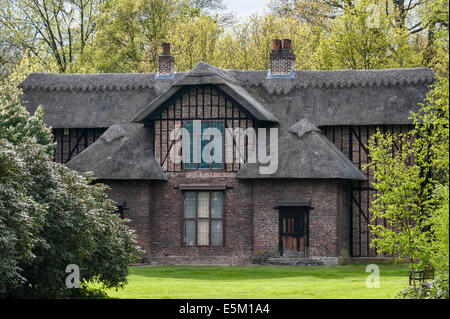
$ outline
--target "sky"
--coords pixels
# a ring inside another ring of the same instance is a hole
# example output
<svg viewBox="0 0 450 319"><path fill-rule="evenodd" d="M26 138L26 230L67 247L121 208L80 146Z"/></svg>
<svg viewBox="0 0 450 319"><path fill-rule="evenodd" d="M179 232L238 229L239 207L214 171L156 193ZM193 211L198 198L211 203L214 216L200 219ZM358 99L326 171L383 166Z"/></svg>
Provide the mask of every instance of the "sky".
<svg viewBox="0 0 450 319"><path fill-rule="evenodd" d="M232 11L236 14L238 18L243 18L250 15L254 13L258 13L261 14L265 9L267 12L267 8L266 4L270 1L268 0L224 0L224 2L227 7L228 11Z"/></svg>

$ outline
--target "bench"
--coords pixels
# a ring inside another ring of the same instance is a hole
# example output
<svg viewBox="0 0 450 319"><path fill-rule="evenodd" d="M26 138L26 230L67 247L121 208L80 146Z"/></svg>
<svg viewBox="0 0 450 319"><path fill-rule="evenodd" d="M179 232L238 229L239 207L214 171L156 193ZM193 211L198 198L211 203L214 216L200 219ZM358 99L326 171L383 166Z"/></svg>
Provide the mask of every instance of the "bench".
<svg viewBox="0 0 450 319"><path fill-rule="evenodd" d="M414 278L413 277L412 271L409 272L409 285L411 286L414 279L419 282L419 283L423 283L426 280L434 279L434 269L432 268L426 268L425 270L415 271L414 276Z"/></svg>

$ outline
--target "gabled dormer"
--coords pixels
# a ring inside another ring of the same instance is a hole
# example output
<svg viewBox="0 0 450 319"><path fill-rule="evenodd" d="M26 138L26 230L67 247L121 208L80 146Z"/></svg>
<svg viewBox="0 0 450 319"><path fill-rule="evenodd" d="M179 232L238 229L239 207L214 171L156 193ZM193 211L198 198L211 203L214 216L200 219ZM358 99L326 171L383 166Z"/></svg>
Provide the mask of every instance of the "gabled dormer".
<svg viewBox="0 0 450 319"><path fill-rule="evenodd" d="M170 135L174 129L185 128L191 136L199 133L203 134L206 130L213 128L219 130L224 137L225 130L239 128L245 131L250 128L256 129L262 126L277 124L277 119L262 103L252 96L233 79L219 69L205 63L200 63L154 101L132 120L136 123L142 123L150 127L153 132L153 150L156 161L160 164L164 171L173 172L188 170L215 170L233 172L239 171L242 165L247 159L247 144L244 148L243 160L238 160L231 163L225 160L225 152L222 152L222 160L218 162L204 162L203 158L199 161L191 159L189 163L176 163L169 154L176 145ZM208 141L203 140L198 145L191 143L190 157L194 156L195 150L202 152ZM201 126L199 131L195 131L196 122ZM235 144L241 142L233 140ZM236 158L234 152L231 157Z"/></svg>

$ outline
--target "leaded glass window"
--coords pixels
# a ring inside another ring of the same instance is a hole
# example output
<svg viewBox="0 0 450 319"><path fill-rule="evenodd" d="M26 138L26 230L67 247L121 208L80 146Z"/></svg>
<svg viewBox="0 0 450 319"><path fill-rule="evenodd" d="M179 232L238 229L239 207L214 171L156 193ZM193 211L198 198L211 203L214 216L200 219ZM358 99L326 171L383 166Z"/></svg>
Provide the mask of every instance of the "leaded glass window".
<svg viewBox="0 0 450 319"><path fill-rule="evenodd" d="M224 231L223 222L223 192L216 191L212 192L198 191L200 192L184 192L184 246L223 246L223 235Z"/></svg>

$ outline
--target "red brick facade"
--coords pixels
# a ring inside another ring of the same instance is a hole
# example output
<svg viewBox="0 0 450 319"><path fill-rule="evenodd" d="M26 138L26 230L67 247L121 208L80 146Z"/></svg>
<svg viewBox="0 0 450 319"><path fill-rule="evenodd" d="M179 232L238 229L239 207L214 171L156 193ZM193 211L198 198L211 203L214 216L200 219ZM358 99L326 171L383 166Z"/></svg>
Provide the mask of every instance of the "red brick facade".
<svg viewBox="0 0 450 319"><path fill-rule="evenodd" d="M344 238L341 220L345 212L339 199L346 184L333 180L283 180L261 181L241 181L234 178L234 173L224 173L194 172L196 173L170 173L168 182L103 181L111 187L110 197L118 201L125 200L124 217L130 220L130 225L136 232L140 246L146 250L145 261L150 262L168 264L248 264L257 259L280 256L279 247L278 210L275 206L277 200L309 200L314 208L310 213L310 234L309 257L347 257L348 249L343 246ZM184 247L183 242L183 193L178 186L191 183L224 184L228 186L224 193L224 247Z"/></svg>
<svg viewBox="0 0 450 319"><path fill-rule="evenodd" d="M279 210L275 207L278 200L309 200L313 208L310 212L309 239L309 256L332 258L354 256L376 256L375 251L369 247L371 236L368 229L369 207L375 193L366 182L347 182L332 180L306 180L286 179L245 181L234 178L235 172L193 171L167 172L168 182L148 181L101 181L111 186L110 197L115 200L125 202L123 214L125 218L130 219L130 225L137 233L139 244L146 252L144 257L146 261L158 263L195 264L244 264L270 257L279 256ZM226 184L227 188L224 193L224 247L183 247L183 193L178 187L182 184ZM361 169L368 159L365 148L369 136L377 130L375 126L365 127L334 126L321 128L329 139ZM71 130L65 135L63 149L58 145L55 157L57 161L67 159L71 152L73 156L85 149L83 136L80 140L82 131ZM88 130L87 145L93 143L98 136L94 132L103 132L105 129ZM378 127L378 129L405 132L409 126ZM64 130L55 130L55 142L61 141ZM374 175L369 171L362 171L371 181ZM79 150L75 149L77 140ZM352 232L348 229L352 223Z"/></svg>

